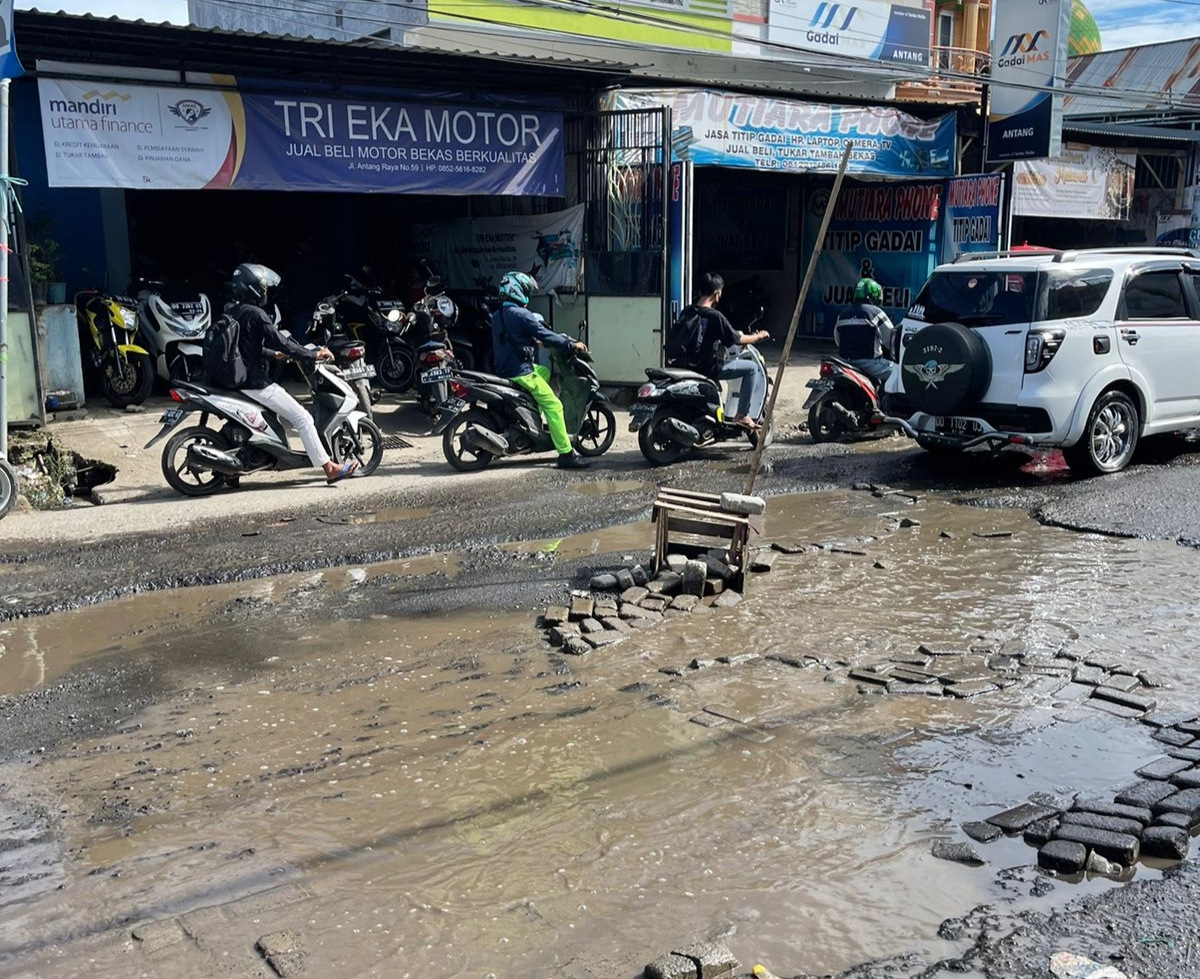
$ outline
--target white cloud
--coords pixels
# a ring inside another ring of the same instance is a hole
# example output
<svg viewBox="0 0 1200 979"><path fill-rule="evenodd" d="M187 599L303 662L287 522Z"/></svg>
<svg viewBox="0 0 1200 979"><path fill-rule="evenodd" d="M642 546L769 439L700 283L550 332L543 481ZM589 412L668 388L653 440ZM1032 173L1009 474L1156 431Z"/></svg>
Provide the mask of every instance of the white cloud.
<svg viewBox="0 0 1200 979"><path fill-rule="evenodd" d="M1085 0L1099 28L1104 50L1200 36L1200 27L1195 16L1196 8L1186 4L1161 2L1151 6L1141 0Z"/></svg>
<svg viewBox="0 0 1200 979"><path fill-rule="evenodd" d="M152 22L188 23L186 0L17 0L16 7L20 9L35 9L45 12L64 12L74 14L90 13L101 17L116 16L130 20L140 19Z"/></svg>

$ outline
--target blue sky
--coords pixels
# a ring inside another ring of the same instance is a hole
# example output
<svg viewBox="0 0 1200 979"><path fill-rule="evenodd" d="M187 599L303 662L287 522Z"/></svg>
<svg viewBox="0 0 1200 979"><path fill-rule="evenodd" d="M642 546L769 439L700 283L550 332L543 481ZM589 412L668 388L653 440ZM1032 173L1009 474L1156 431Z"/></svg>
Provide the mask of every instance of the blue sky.
<svg viewBox="0 0 1200 979"><path fill-rule="evenodd" d="M1165 0L1085 0L1096 19L1106 49L1200 35L1200 7L1194 3ZM88 12L105 16L115 15L127 18L187 23L186 0L17 0L16 7L83 13Z"/></svg>

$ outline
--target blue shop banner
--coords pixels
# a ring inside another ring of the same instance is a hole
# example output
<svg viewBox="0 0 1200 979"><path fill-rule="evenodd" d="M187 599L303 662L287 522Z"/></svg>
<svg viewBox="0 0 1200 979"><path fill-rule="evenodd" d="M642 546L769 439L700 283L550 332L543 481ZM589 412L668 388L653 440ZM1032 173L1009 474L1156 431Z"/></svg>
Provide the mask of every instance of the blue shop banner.
<svg viewBox="0 0 1200 979"><path fill-rule="evenodd" d="M49 186L157 189L234 189L494 195L564 196L563 113L513 104L450 102L415 97L342 99L285 92L271 94L243 93L230 88L182 88L115 83L99 87L89 79L45 77L38 79ZM212 77L212 85L228 84L229 80Z"/></svg>
<svg viewBox="0 0 1200 979"><path fill-rule="evenodd" d="M872 277L883 286L882 307L896 324L900 321L937 261L939 229L945 181L842 187L805 306L809 333L830 337L839 312L853 300L854 288L859 278ZM805 252L810 252L816 244L816 236L831 193L827 188L817 188L807 195L804 222Z"/></svg>
<svg viewBox="0 0 1200 979"><path fill-rule="evenodd" d="M940 262L951 263L961 254L997 251L999 246L1001 208L1003 199L1004 177L999 174L983 174L953 178L947 182L942 218L941 251Z"/></svg>
<svg viewBox="0 0 1200 979"><path fill-rule="evenodd" d="M854 141L848 169L850 173L895 177L952 177L956 127L953 112L926 121L893 108L827 105L709 90L624 90L609 94L608 106L618 109L640 109L666 106L671 108L673 157L698 165L729 166L788 172L835 172L847 141Z"/></svg>

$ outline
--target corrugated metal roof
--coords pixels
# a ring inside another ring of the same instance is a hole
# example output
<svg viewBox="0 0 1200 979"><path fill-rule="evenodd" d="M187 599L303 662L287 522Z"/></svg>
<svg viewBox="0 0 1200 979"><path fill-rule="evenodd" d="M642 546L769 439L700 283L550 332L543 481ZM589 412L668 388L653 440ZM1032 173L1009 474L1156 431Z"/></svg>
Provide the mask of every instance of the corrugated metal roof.
<svg viewBox="0 0 1200 979"><path fill-rule="evenodd" d="M1063 126L1064 135L1103 136L1117 139L1126 138L1131 142L1139 144L1146 141L1168 143L1182 146L1200 142L1200 129L1163 128L1121 123L1073 122L1066 119Z"/></svg>
<svg viewBox="0 0 1200 979"><path fill-rule="evenodd" d="M1096 116L1138 111L1177 111L1200 112L1200 37L1102 52L1071 59L1068 66L1068 91L1075 90L1064 99L1064 114L1068 116Z"/></svg>

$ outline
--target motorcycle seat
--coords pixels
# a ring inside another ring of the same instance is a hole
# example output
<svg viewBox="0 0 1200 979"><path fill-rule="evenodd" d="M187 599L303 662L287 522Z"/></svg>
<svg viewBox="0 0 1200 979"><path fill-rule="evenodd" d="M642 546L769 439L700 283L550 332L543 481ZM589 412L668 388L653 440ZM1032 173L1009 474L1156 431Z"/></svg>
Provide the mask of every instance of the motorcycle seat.
<svg viewBox="0 0 1200 979"><path fill-rule="evenodd" d="M468 371L464 370L458 372L462 377L482 383L515 388L518 387L507 379L499 376L477 371Z"/></svg>
<svg viewBox="0 0 1200 979"><path fill-rule="evenodd" d="M660 368L650 367L645 369L646 376L653 380L663 379L675 382L688 380L707 381L712 379L696 371L684 368Z"/></svg>

